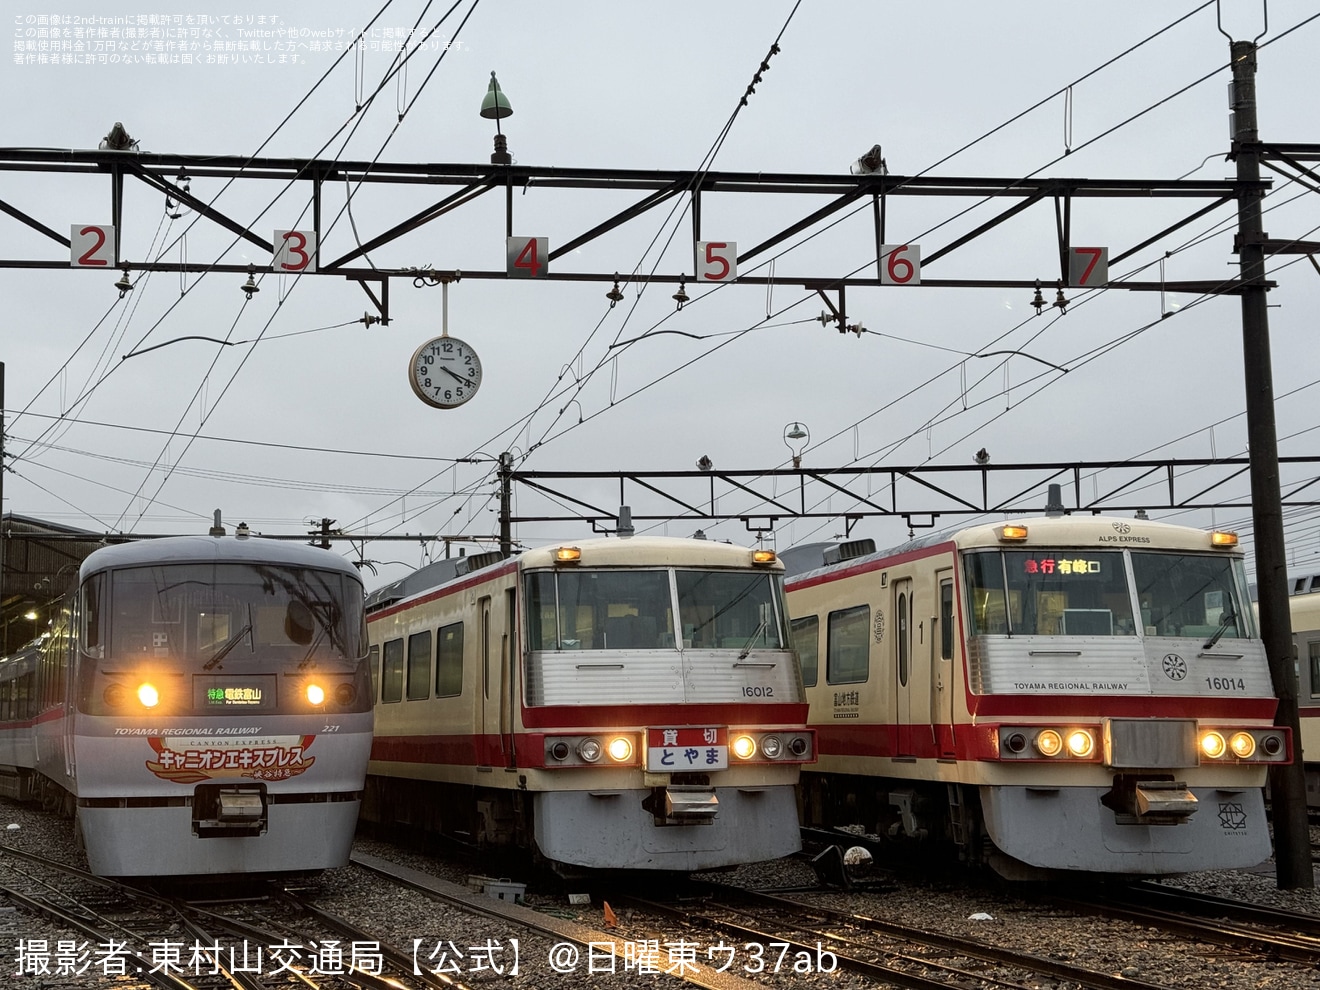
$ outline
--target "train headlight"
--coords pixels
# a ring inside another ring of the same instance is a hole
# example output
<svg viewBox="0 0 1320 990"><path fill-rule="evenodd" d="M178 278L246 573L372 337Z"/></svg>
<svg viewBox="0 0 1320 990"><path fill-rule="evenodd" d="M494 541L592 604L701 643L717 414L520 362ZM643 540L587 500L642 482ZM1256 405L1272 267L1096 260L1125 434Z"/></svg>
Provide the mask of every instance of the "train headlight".
<svg viewBox="0 0 1320 990"><path fill-rule="evenodd" d="M1095 746L1094 739L1090 732L1083 730L1074 730L1067 735L1067 747L1071 756L1078 758L1087 758L1093 753Z"/></svg>
<svg viewBox="0 0 1320 990"><path fill-rule="evenodd" d="M746 760L750 759L756 754L757 746L754 737L747 735L740 735L733 739L731 749L735 756L740 759Z"/></svg>
<svg viewBox="0 0 1320 990"><path fill-rule="evenodd" d="M761 748L764 755L769 759L776 759L780 757L783 751L783 744L781 738L775 735L768 735L761 740Z"/></svg>
<svg viewBox="0 0 1320 990"><path fill-rule="evenodd" d="M103 693L103 698L108 707L117 707L121 706L126 702L128 695L128 689L121 683L112 683L106 687Z"/></svg>
<svg viewBox="0 0 1320 990"><path fill-rule="evenodd" d="M1063 739L1058 731L1051 729L1044 729L1035 737L1035 746L1040 753L1047 757L1053 757L1059 755L1063 748Z"/></svg>
<svg viewBox="0 0 1320 990"><path fill-rule="evenodd" d="M1200 741L1202 753L1208 758L1217 759L1225 754L1227 747L1224 737L1219 732L1211 731L1203 734Z"/></svg>
<svg viewBox="0 0 1320 990"><path fill-rule="evenodd" d="M145 682L137 687L137 698L142 705L147 708L153 708L160 702L159 693L155 686L149 683Z"/></svg>
<svg viewBox="0 0 1320 990"><path fill-rule="evenodd" d="M579 757L585 762L594 764L600 760L602 753L602 746L599 740L595 738L588 738L582 740L578 745L577 750Z"/></svg>
<svg viewBox="0 0 1320 990"><path fill-rule="evenodd" d="M1239 731L1230 736L1229 747L1236 756L1241 759L1249 759L1254 755L1256 748L1256 741L1250 733Z"/></svg>
<svg viewBox="0 0 1320 990"><path fill-rule="evenodd" d="M633 742L625 736L618 736L609 741L607 751L610 758L615 762L622 763L631 759L633 752Z"/></svg>
<svg viewBox="0 0 1320 990"><path fill-rule="evenodd" d="M324 704L326 695L324 689L318 684L312 684L306 685L305 694L306 698L309 704L313 706L320 706Z"/></svg>

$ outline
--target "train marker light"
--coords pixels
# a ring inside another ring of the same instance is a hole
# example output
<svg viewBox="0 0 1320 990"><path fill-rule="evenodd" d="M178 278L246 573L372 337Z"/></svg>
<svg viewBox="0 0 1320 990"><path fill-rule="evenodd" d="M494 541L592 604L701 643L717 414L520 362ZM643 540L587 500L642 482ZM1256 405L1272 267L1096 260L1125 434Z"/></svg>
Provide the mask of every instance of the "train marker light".
<svg viewBox="0 0 1320 990"><path fill-rule="evenodd" d="M749 735L740 735L733 740L731 748L733 753L737 758L745 760L751 759L756 753L757 747L755 739Z"/></svg>
<svg viewBox="0 0 1320 990"><path fill-rule="evenodd" d="M776 552L772 550L763 549L753 551L752 556L752 563L758 565L764 565L773 564L777 558Z"/></svg>
<svg viewBox="0 0 1320 990"><path fill-rule="evenodd" d="M1282 751L1283 747L1282 739L1277 735L1272 734L1265 736L1261 743L1261 748L1267 756L1276 756Z"/></svg>
<svg viewBox="0 0 1320 990"><path fill-rule="evenodd" d="M568 744L563 741L556 741L550 748L550 754L555 760L560 761L567 759L570 751Z"/></svg>
<svg viewBox="0 0 1320 990"><path fill-rule="evenodd" d="M789 750L792 755L796 757L805 757L809 750L809 743L807 739L801 736L794 736L789 743Z"/></svg>
<svg viewBox="0 0 1320 990"><path fill-rule="evenodd" d="M1006 738L1005 743L1006 748L1011 752L1016 753L1021 753L1026 749L1027 743L1026 737L1020 732L1014 732Z"/></svg>
<svg viewBox="0 0 1320 990"><path fill-rule="evenodd" d="M607 751L610 758L615 762L622 763L630 760L633 754L633 742L625 736L619 736L611 739L608 744Z"/></svg>
<svg viewBox="0 0 1320 990"><path fill-rule="evenodd" d="M111 707L120 707L127 699L127 689L122 683L112 683L106 687L103 693L103 697L107 705Z"/></svg>
<svg viewBox="0 0 1320 990"><path fill-rule="evenodd" d="M585 762L594 764L600 760L602 753L602 747L600 741L595 738L588 738L583 740L578 744L577 751L580 758Z"/></svg>
<svg viewBox="0 0 1320 990"><path fill-rule="evenodd" d="M1063 739L1058 731L1051 729L1045 729L1038 734L1035 739L1035 746L1040 753L1047 757L1054 757L1060 754L1063 748Z"/></svg>
<svg viewBox="0 0 1320 990"><path fill-rule="evenodd" d="M780 757L783 751L783 743L779 736L769 735L763 738L761 744L761 748L764 755L770 759L776 759Z"/></svg>
<svg viewBox="0 0 1320 990"><path fill-rule="evenodd" d="M308 703L314 706L320 706L324 703L326 695L324 690L319 684L309 684L306 688L305 693Z"/></svg>
<svg viewBox="0 0 1320 990"><path fill-rule="evenodd" d="M1207 757L1213 759L1219 759L1225 754L1227 747L1224 737L1219 732L1211 731L1203 734L1200 741L1202 753Z"/></svg>
<svg viewBox="0 0 1320 990"><path fill-rule="evenodd" d="M580 562L581 556L581 552L580 548L576 547L561 546L555 550L555 562L560 564Z"/></svg>
<svg viewBox="0 0 1320 990"><path fill-rule="evenodd" d="M1087 758L1093 753L1095 746L1094 739L1090 732L1083 730L1074 730L1067 735L1067 747L1069 752L1074 758Z"/></svg>
<svg viewBox="0 0 1320 990"><path fill-rule="evenodd" d="M139 701L144 707L151 708L155 707L159 702L159 692L152 684L143 682L137 689L137 696Z"/></svg>
<svg viewBox="0 0 1320 990"><path fill-rule="evenodd" d="M1014 541L1025 541L1028 537L1028 528L1024 526L1009 524L999 528L998 532L998 536L1001 541L1009 542Z"/></svg>
<svg viewBox="0 0 1320 990"><path fill-rule="evenodd" d="M1236 547L1238 544L1238 534L1231 532L1219 531L1215 531L1210 534L1211 545L1217 547Z"/></svg>
<svg viewBox="0 0 1320 990"><path fill-rule="evenodd" d="M1256 748L1256 741L1250 733L1240 731L1233 734L1229 741L1229 747L1236 756L1241 759L1249 759L1254 755Z"/></svg>
<svg viewBox="0 0 1320 990"><path fill-rule="evenodd" d="M342 682L335 688L335 700L338 705L346 707L350 705L355 701L357 692L356 688L353 684L346 682Z"/></svg>

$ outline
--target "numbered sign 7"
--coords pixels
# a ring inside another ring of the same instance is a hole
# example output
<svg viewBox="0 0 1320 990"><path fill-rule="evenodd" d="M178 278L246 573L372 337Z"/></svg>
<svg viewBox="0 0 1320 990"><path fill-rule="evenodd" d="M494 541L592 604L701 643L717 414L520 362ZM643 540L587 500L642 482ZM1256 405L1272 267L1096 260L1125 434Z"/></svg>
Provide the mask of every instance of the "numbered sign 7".
<svg viewBox="0 0 1320 990"><path fill-rule="evenodd" d="M902 244L900 245L882 245L880 251L880 281L882 285L920 285L920 248L918 244Z"/></svg>
<svg viewBox="0 0 1320 990"><path fill-rule="evenodd" d="M1069 252L1069 286L1074 287L1089 287L1105 285L1108 281L1108 272L1107 247L1070 247Z"/></svg>
<svg viewBox="0 0 1320 990"><path fill-rule="evenodd" d="M547 237L524 237L507 237L506 273L508 277L525 278L543 278L548 276L549 253Z"/></svg>
<svg viewBox="0 0 1320 990"><path fill-rule="evenodd" d="M316 271L316 248L317 240L315 231L285 230L276 230L273 237L274 251L272 269L277 272L300 273Z"/></svg>
<svg viewBox="0 0 1320 990"><path fill-rule="evenodd" d="M71 229L71 267L104 267L112 265L115 260L115 227L111 225L85 224L72 224Z"/></svg>
<svg viewBox="0 0 1320 990"><path fill-rule="evenodd" d="M696 246L697 250L695 267L697 280L701 282L725 282L737 279L737 257L736 242L724 241L697 241Z"/></svg>

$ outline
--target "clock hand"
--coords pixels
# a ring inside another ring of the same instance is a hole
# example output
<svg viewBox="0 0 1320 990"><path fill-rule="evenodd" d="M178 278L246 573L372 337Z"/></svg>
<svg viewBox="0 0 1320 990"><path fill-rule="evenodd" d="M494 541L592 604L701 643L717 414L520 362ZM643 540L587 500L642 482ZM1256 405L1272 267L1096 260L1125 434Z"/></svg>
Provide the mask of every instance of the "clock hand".
<svg viewBox="0 0 1320 990"><path fill-rule="evenodd" d="M440 369L462 383L469 386L473 385L472 381L462 376L441 364Z"/></svg>

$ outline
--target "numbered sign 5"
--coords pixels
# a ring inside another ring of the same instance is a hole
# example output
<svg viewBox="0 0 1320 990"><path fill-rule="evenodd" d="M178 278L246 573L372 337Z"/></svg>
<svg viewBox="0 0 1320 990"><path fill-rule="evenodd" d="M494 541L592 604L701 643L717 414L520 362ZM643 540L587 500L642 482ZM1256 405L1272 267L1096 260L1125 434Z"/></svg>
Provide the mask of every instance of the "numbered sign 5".
<svg viewBox="0 0 1320 990"><path fill-rule="evenodd" d="M737 257L736 242L720 241L696 241L697 254L695 267L697 280L701 282L727 282L737 278Z"/></svg>
<svg viewBox="0 0 1320 990"><path fill-rule="evenodd" d="M901 245L882 245L880 259L880 281L882 285L920 285L920 247L916 244L903 244Z"/></svg>
<svg viewBox="0 0 1320 990"><path fill-rule="evenodd" d="M71 267L105 267L113 265L115 261L115 227L111 225L83 224L73 224L71 228Z"/></svg>
<svg viewBox="0 0 1320 990"><path fill-rule="evenodd" d="M1074 287L1091 287L1105 285L1108 280L1108 272L1107 247L1071 247L1069 253L1069 286Z"/></svg>
<svg viewBox="0 0 1320 990"><path fill-rule="evenodd" d="M276 230L272 241L275 249L272 264L273 271L280 272L299 273L316 271L316 248L317 240L315 231L285 230Z"/></svg>
<svg viewBox="0 0 1320 990"><path fill-rule="evenodd" d="M506 274L510 277L523 278L543 278L549 276L548 265L549 260L548 237L508 237L507 242Z"/></svg>

